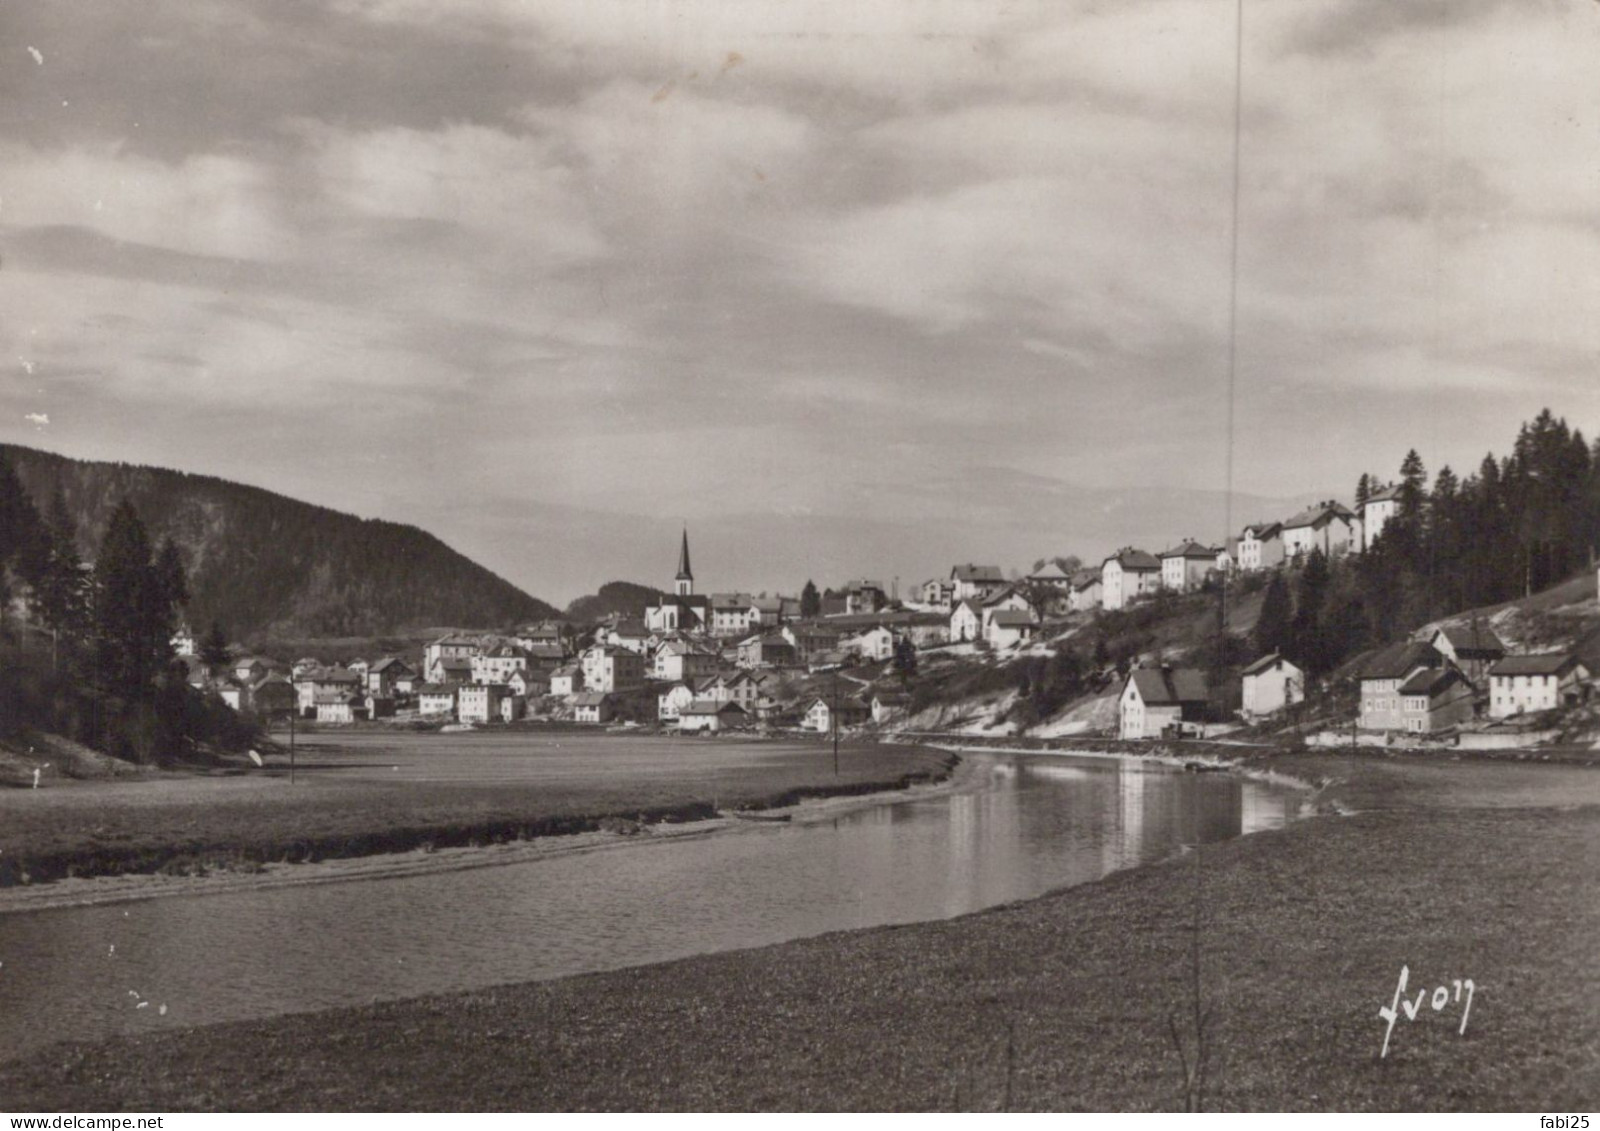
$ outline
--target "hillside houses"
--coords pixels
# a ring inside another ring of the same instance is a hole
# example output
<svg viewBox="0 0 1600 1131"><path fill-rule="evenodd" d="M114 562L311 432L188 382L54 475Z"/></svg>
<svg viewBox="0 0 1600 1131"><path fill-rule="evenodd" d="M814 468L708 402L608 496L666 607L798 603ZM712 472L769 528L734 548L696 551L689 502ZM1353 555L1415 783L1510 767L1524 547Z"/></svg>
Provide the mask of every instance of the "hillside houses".
<svg viewBox="0 0 1600 1131"><path fill-rule="evenodd" d="M1321 550L1326 557L1342 556L1360 547L1359 521L1351 510L1334 501L1324 501L1302 511L1284 522L1282 529L1283 548L1286 558L1293 560L1307 556L1314 550Z"/></svg>
<svg viewBox="0 0 1600 1131"><path fill-rule="evenodd" d="M1119 610L1141 598L1156 593L1161 588L1162 568L1160 560L1146 552L1128 546L1103 560L1101 572L1102 607L1109 610Z"/></svg>

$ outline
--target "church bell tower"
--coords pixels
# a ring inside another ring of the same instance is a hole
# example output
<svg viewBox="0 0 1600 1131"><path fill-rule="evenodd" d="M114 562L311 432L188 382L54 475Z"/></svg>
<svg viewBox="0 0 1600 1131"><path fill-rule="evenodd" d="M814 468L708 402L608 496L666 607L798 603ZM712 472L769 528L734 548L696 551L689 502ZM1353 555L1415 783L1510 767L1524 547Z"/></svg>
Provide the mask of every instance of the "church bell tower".
<svg viewBox="0 0 1600 1131"><path fill-rule="evenodd" d="M675 581L675 591L677 596L684 597L693 594L693 578L690 565L690 559L686 528L685 527L682 538L679 566Z"/></svg>

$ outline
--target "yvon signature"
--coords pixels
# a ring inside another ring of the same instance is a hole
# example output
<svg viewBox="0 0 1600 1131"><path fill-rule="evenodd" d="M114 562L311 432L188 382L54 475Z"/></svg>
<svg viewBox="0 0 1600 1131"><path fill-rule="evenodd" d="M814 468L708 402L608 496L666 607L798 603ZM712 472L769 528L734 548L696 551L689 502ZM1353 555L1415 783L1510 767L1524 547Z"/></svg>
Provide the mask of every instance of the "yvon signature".
<svg viewBox="0 0 1600 1131"><path fill-rule="evenodd" d="M1380 1059L1386 1057L1394 1027L1402 1011L1409 1021L1415 1021L1426 1000L1434 1013L1439 1013L1452 1003L1463 1004L1463 990L1465 994L1458 1034L1465 1035L1475 990L1473 979L1457 979L1448 984L1437 987L1430 996L1426 988L1418 991L1415 1001L1409 1000L1407 993L1409 969L1403 964L1392 1003L1378 1011L1379 1017L1387 1023Z"/></svg>

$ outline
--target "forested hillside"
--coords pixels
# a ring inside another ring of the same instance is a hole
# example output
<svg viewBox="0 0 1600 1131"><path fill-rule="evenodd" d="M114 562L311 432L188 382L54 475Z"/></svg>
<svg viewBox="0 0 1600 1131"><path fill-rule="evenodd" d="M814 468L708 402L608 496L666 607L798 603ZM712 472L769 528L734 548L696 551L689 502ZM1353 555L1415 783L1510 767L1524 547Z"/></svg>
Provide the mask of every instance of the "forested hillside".
<svg viewBox="0 0 1600 1131"><path fill-rule="evenodd" d="M235 640L263 635L348 636L390 633L415 625L496 626L557 615L555 608L530 596L417 528L378 520L363 519L221 479L128 464L80 461L21 446L0 445L37 507L46 509L59 488L74 525L79 553L92 562L115 506L126 498L157 541L170 537L178 548L189 582L188 620L198 628L220 619Z"/></svg>
<svg viewBox="0 0 1600 1131"><path fill-rule="evenodd" d="M622 581L614 581L602 585L596 594L578 598L568 605L565 616L576 624L593 622L613 613L632 618L642 617L646 607L659 598L660 592L658 588Z"/></svg>

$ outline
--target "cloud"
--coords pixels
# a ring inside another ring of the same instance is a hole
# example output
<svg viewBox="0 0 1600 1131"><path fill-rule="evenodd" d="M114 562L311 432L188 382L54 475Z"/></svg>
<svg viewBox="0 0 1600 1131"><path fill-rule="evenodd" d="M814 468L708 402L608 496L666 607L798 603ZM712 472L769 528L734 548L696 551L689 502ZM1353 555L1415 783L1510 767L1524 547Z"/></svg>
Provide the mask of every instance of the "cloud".
<svg viewBox="0 0 1600 1131"><path fill-rule="evenodd" d="M1406 0L1402 4L1383 0L1339 0L1301 18L1289 42L1294 50L1321 55L1374 51L1395 37L1457 31L1495 19L1508 11L1522 21L1531 15L1546 16L1561 9L1560 0Z"/></svg>

